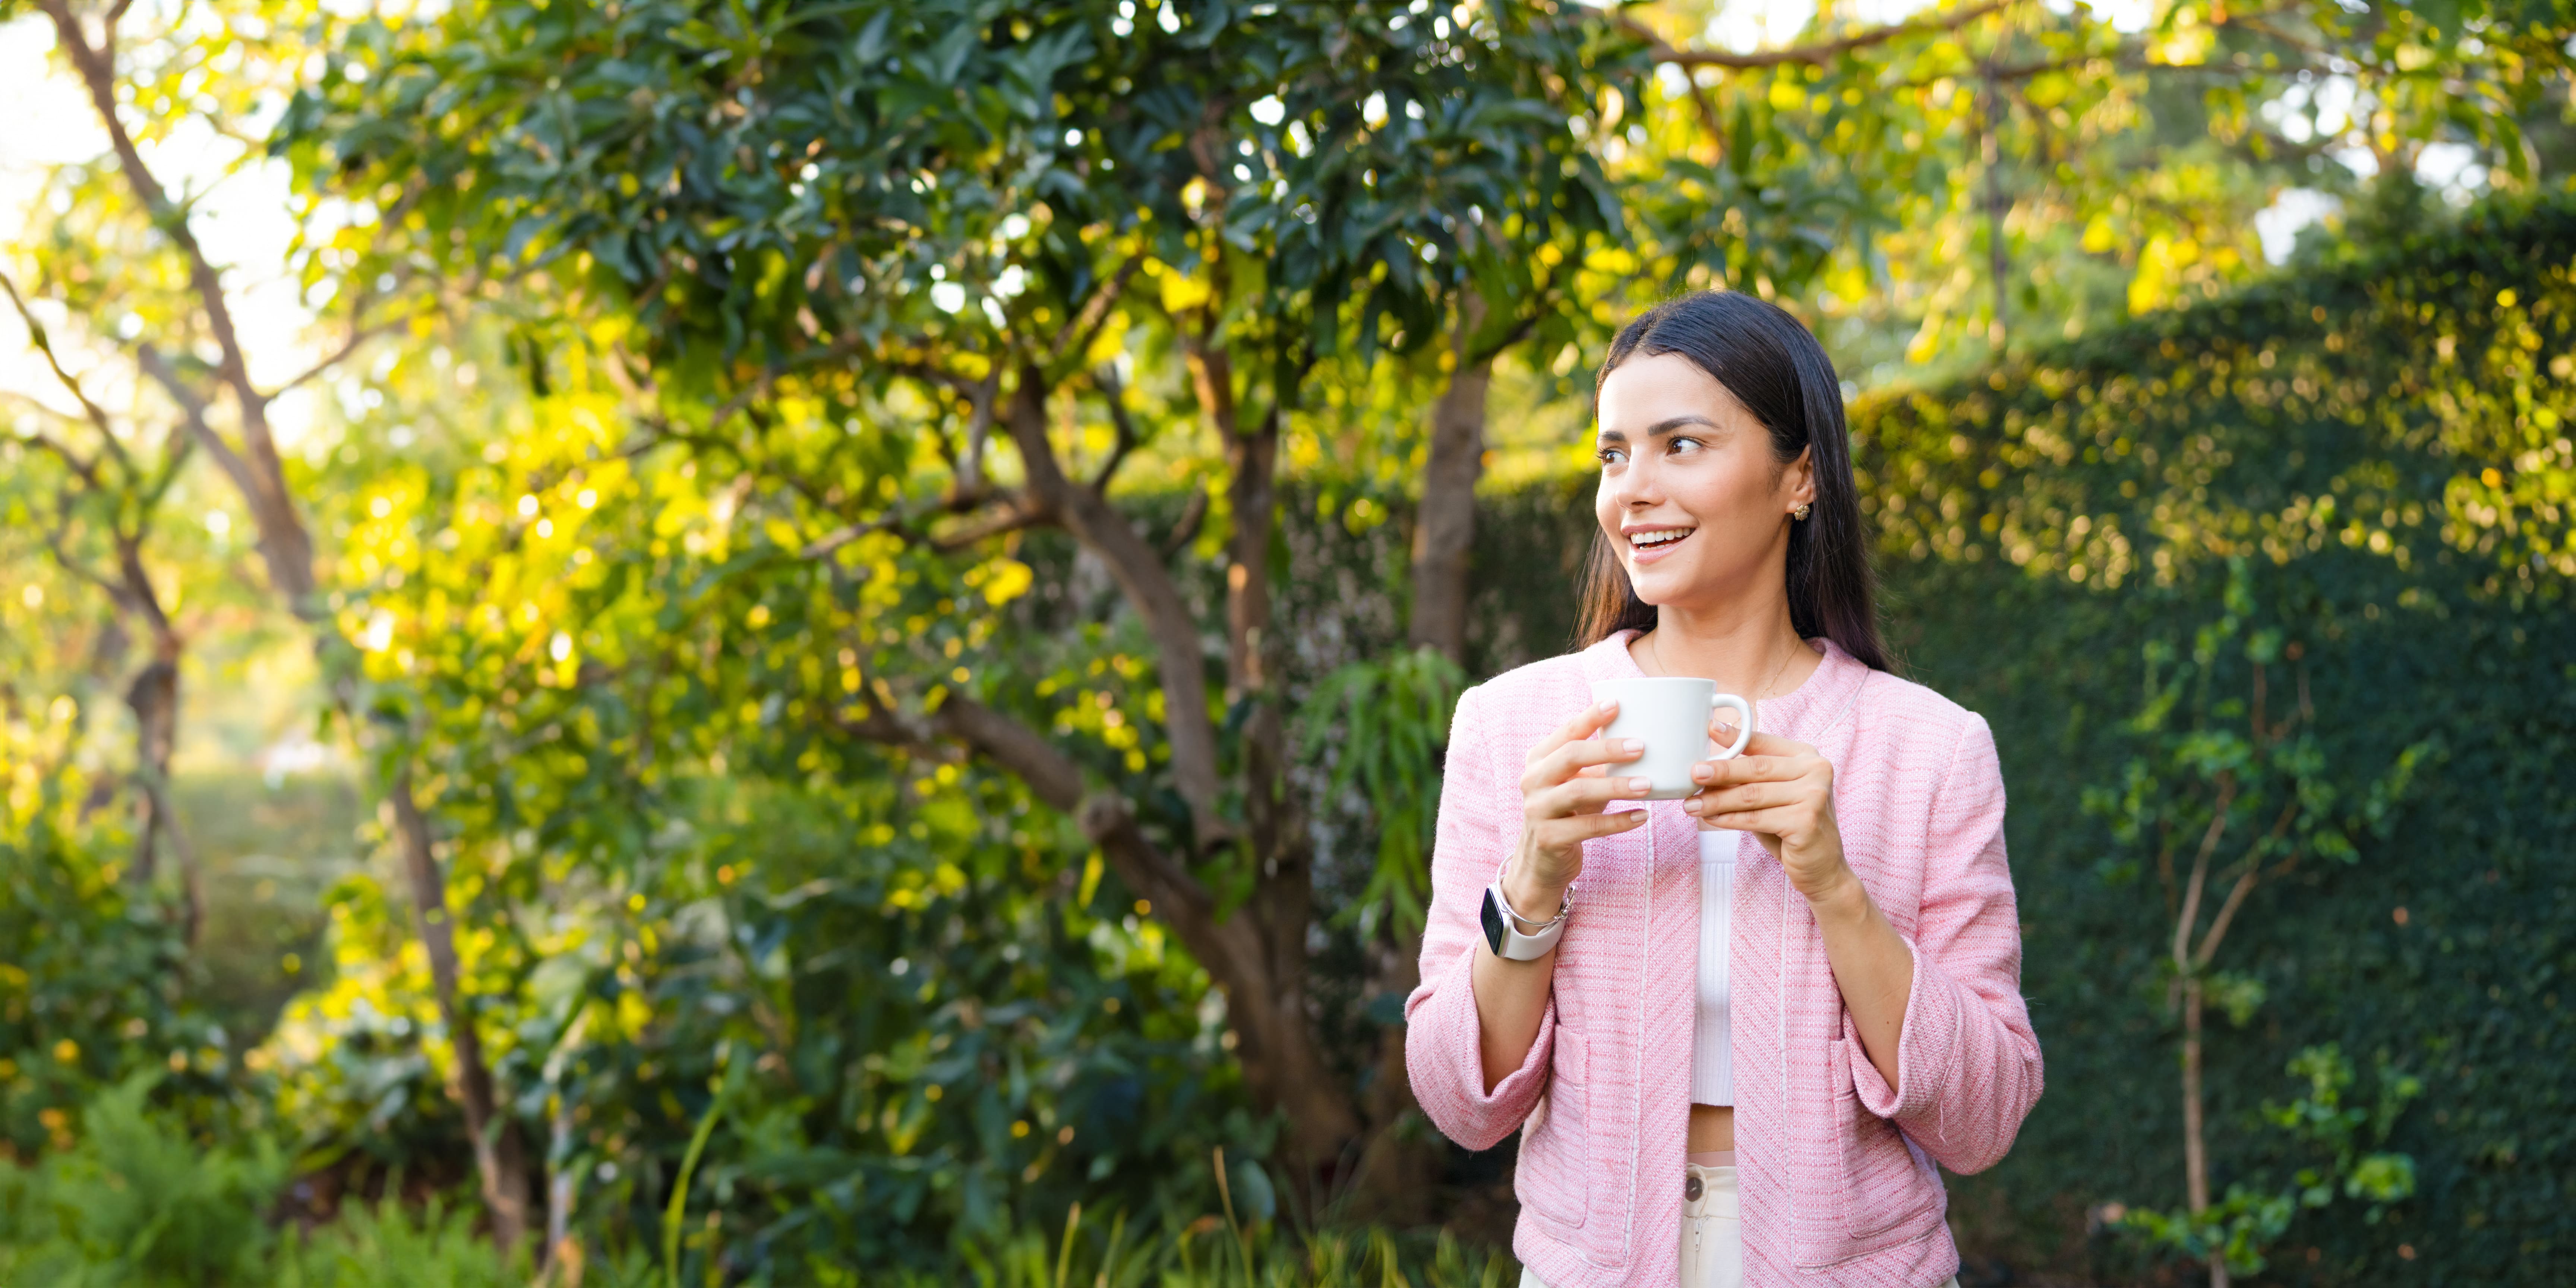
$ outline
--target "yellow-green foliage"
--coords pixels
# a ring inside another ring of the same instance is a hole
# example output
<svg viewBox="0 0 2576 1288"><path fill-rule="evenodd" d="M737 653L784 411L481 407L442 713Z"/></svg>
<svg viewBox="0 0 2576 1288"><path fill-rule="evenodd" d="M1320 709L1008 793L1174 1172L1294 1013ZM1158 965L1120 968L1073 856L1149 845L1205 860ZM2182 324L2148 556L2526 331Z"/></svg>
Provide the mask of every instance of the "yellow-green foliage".
<svg viewBox="0 0 2576 1288"><path fill-rule="evenodd" d="M1983 389L1905 391L1867 401L1853 411L1869 503L1885 551L1898 558L2006 562L2032 573L2113 588L2143 577L2166 587L2211 561L2244 555L2279 565L2335 545L2387 559L2401 574L2448 553L2469 582L2489 592L2555 593L2576 570L2576 351L2576 208L2562 202L2495 211L2331 273L2297 275L1986 374Z"/></svg>

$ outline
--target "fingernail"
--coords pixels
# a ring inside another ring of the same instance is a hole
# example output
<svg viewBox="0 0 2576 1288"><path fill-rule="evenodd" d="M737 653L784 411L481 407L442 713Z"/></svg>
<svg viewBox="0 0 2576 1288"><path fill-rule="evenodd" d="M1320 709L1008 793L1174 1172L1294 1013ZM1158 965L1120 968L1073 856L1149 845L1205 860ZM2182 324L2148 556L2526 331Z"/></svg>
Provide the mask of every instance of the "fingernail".
<svg viewBox="0 0 2576 1288"><path fill-rule="evenodd" d="M1692 773L1694 778L1702 781L1706 781L1714 777L1714 768L1704 762L1694 765Z"/></svg>
<svg viewBox="0 0 2576 1288"><path fill-rule="evenodd" d="M1618 741L1618 750L1630 753L1638 753L1644 751L1644 745L1641 740L1633 739L1622 739Z"/></svg>
<svg viewBox="0 0 2576 1288"><path fill-rule="evenodd" d="M1644 777L1634 777L1626 780L1625 786L1627 790L1639 792L1652 790L1652 779Z"/></svg>

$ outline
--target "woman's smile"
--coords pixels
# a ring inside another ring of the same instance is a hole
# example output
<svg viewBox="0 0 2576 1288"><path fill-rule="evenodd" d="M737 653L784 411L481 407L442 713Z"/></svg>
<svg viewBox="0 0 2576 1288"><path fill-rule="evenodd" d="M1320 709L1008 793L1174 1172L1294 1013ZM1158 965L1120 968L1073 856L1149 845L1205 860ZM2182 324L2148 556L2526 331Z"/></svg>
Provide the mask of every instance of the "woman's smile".
<svg viewBox="0 0 2576 1288"><path fill-rule="evenodd" d="M1629 557L1632 564L1643 565L1659 561L1671 555L1678 546L1696 531L1696 526L1667 525L1623 528L1623 535L1629 546Z"/></svg>

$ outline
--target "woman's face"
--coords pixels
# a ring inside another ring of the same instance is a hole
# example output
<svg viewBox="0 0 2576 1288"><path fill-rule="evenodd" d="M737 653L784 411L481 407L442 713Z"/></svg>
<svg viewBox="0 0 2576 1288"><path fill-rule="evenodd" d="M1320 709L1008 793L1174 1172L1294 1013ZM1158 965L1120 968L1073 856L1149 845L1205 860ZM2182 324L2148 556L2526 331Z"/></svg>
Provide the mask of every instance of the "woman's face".
<svg viewBox="0 0 2576 1288"><path fill-rule="evenodd" d="M1723 385L1682 355L1633 358L1613 370L1600 387L1596 447L1602 470L1596 503L1597 517L1643 602L1661 607L1688 608L1720 605L1783 575L1790 511L1814 498L1809 453L1785 465L1774 457L1769 431Z"/></svg>

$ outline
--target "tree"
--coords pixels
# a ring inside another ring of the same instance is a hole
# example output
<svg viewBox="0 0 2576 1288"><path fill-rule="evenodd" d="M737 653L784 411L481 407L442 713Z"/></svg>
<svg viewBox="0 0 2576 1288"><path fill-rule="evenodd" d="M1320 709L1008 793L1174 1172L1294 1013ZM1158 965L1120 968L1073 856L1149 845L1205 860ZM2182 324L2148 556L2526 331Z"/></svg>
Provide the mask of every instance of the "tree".
<svg viewBox="0 0 2576 1288"><path fill-rule="evenodd" d="M1316 1041L1304 963L1314 910L1313 854L1290 773L1273 596L1280 454L1319 367L1449 343L1462 388L1501 345L1559 323L1566 249L1615 227L1617 203L1565 122L1601 113L1633 45L1580 12L1500 7L1435 14L1318 4L1016 8L986 2L815 10L785 3L713 15L653 3L575 16L507 2L458 7L427 23L364 22L286 125L286 148L315 183L376 195L389 212L372 263L422 256L456 273L553 285L566 307L533 309L529 323L613 336L610 371L637 390L640 452L664 451L742 472L776 555L892 574L891 551L933 577L940 557L1005 550L1022 529L1062 528L1114 579L1154 666L1145 724L1160 736L1099 768L1053 733L1044 690L1013 679L999 640L970 657L917 657L902 632L856 622L832 667L861 677L825 722L837 735L944 756L958 748L1006 769L1083 828L1114 869L1221 984L1255 1101L1286 1114L1290 1156L1324 1178L1364 1124ZM1124 478L1150 461L1199 489L1189 517L1159 546L1117 502ZM1194 543L1222 576L1221 607L1204 609L1168 547ZM548 67L549 89L529 104L522 68Z"/></svg>
<svg viewBox="0 0 2576 1288"><path fill-rule="evenodd" d="M177 105L199 97L176 87L206 80L219 136L251 112L260 86L251 75L223 78L219 68L254 53L270 68L291 65L270 43L291 41L276 30L292 13L232 12L200 39L179 35L156 45L157 56L142 68L119 36L131 4L120 2L91 18L68 0L36 0L54 30L57 50L77 77L109 139L115 175L180 282L188 305L135 347L138 381L155 385L186 442L215 462L250 511L270 595L313 629L334 678L334 699L363 744L377 740L365 696L345 666L330 668L329 656L343 644L316 565L317 550L278 445L270 414L281 394L316 377L387 326L364 286L353 292L346 336L308 371L266 388L253 380L249 355L222 272L195 234L190 202L172 194L146 162L137 143L172 131L185 112L142 113L127 105L125 91L147 82L156 104ZM393 838L409 879L418 932L430 961L454 1051L453 1086L465 1116L496 1238L508 1247L524 1232L529 1184L515 1123L495 1111L492 1082L472 1017L457 986L457 960L445 883L403 759L396 753L382 788L393 817Z"/></svg>
<svg viewBox="0 0 2576 1288"><path fill-rule="evenodd" d="M153 887L164 847L177 859L181 892L181 940L193 944L202 915L202 882L193 848L173 809L169 772L178 734L180 665L185 646L181 629L147 561L157 519L190 456L192 444L175 424L154 437L120 422L92 396L81 378L66 367L52 336L13 277L0 270L0 288L76 414L67 416L32 398L24 402L38 422L15 441L49 458L59 471L43 541L62 570L106 595L120 624L143 635L149 657L127 684L125 698L135 721L136 847L126 875L138 887ZM87 271L64 275L76 303L87 306L66 314L96 316L103 292L78 291L84 281L111 287L115 279Z"/></svg>
<svg viewBox="0 0 2576 1288"><path fill-rule="evenodd" d="M2118 785L2087 790L2086 809L2107 820L2124 852L2104 865L2109 880L2127 884L2152 871L2162 891L2170 944L2164 964L2168 1005L2180 1024L2179 1066L2186 1207L2180 1215L2137 1209L2132 1224L2157 1242L2207 1263L2212 1288L2227 1288L2233 1274L2260 1271L2262 1246L2284 1231L2293 1201L2239 1186L2213 1203L2203 1077L2206 1011L2214 1005L2242 1028L2264 1001L2259 977L2217 967L2218 954L2258 886L2281 881L2309 857L2350 865L2362 858L2355 837L2385 836L2418 765L2436 750L2430 739L2405 747L2385 770L2358 781L2335 771L2310 728L2318 718L2309 698L2305 643L2278 627L2256 627L2252 576L2241 559L2230 570L2225 614L2198 630L2186 662L2162 641L2146 649L2146 700L2132 727L2151 749L2128 763ZM2384 1201L2405 1196L2384 1179L2395 1163L2355 1158L2344 1119L2335 1096L2350 1072L2313 1051L2291 1067L2314 1082L2313 1099L2280 1119L2284 1127L2341 1126L2339 1168ZM2291 672L2294 698L2272 696L2270 673L2278 665ZM2241 698L2222 689L2241 659L2247 688ZM2328 1182L2311 1176L2302 1188L2313 1191Z"/></svg>

